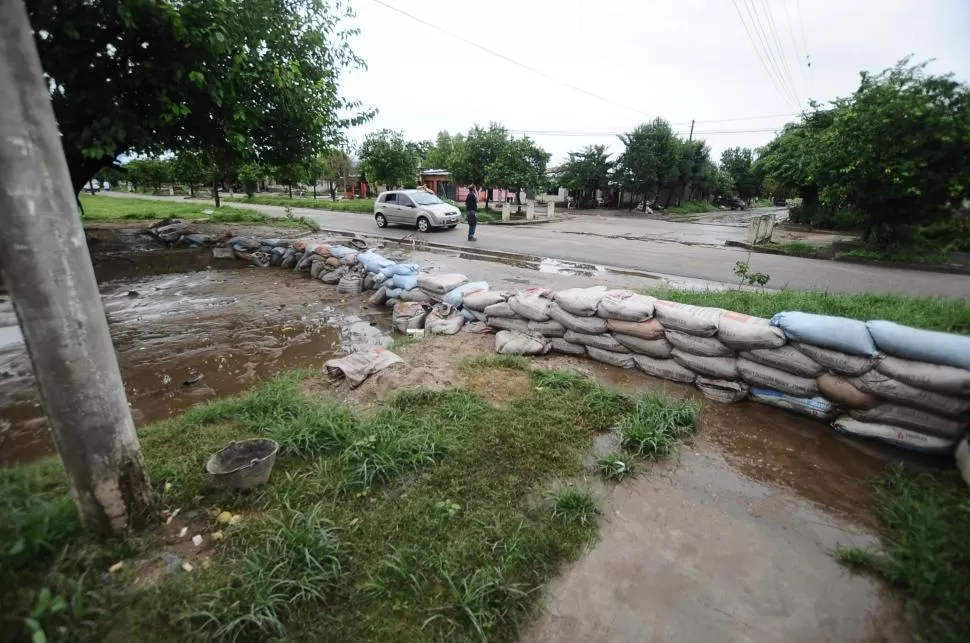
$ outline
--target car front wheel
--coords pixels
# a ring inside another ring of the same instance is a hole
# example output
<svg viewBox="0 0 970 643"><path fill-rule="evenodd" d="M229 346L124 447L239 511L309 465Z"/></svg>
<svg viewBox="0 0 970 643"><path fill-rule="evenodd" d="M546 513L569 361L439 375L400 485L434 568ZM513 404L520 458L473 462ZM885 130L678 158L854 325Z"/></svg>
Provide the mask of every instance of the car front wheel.
<svg viewBox="0 0 970 643"><path fill-rule="evenodd" d="M429 232L431 228L430 222L427 218L422 216L418 218L417 223L417 228L419 232L425 233Z"/></svg>
<svg viewBox="0 0 970 643"><path fill-rule="evenodd" d="M386 217L383 214L379 213L375 215L375 218L378 228L386 228L388 224Z"/></svg>

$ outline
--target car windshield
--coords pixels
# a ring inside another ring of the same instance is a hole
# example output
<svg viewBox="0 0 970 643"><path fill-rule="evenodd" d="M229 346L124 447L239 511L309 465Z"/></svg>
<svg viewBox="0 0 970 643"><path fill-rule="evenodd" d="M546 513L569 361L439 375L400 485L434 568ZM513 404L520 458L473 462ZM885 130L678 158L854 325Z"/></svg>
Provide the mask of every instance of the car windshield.
<svg viewBox="0 0 970 643"><path fill-rule="evenodd" d="M434 205L443 203L444 202L435 195L423 192L410 193L410 196L417 205Z"/></svg>

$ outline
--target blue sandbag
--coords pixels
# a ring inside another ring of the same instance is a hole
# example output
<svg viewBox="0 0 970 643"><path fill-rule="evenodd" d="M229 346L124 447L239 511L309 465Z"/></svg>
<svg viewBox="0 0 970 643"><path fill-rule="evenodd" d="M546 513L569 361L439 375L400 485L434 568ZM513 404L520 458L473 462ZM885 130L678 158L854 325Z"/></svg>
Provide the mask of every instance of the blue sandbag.
<svg viewBox="0 0 970 643"><path fill-rule="evenodd" d="M489 282L481 281L464 284L450 291L442 297L441 301L455 307L461 306L465 294L476 291L485 291L489 290Z"/></svg>
<svg viewBox="0 0 970 643"><path fill-rule="evenodd" d="M876 355L877 350L865 322L839 317L798 312L781 312L773 316L770 321L771 325L781 328L788 339L842 352L847 354L871 357Z"/></svg>
<svg viewBox="0 0 970 643"><path fill-rule="evenodd" d="M417 287L418 275L405 275L395 274L390 281L394 288L399 288L403 290L411 290Z"/></svg>
<svg viewBox="0 0 970 643"><path fill-rule="evenodd" d="M877 347L888 354L903 358L966 369L970 369L970 337L966 336L914 328L883 320L875 320L867 322L867 327Z"/></svg>
<svg viewBox="0 0 970 643"><path fill-rule="evenodd" d="M369 251L358 254L358 262L363 265L366 271L372 273L378 273L383 269L396 263L392 260L388 259L377 253L372 251Z"/></svg>
<svg viewBox="0 0 970 643"><path fill-rule="evenodd" d="M357 253L358 251L354 249L339 245L329 245L328 247L331 255L336 258L341 259L351 254Z"/></svg>
<svg viewBox="0 0 970 643"><path fill-rule="evenodd" d="M386 299L399 299L401 295L405 290L401 288L388 288L386 292Z"/></svg>
<svg viewBox="0 0 970 643"><path fill-rule="evenodd" d="M392 270L392 274L397 275L417 275L420 271L418 264L408 264L398 263L390 267Z"/></svg>

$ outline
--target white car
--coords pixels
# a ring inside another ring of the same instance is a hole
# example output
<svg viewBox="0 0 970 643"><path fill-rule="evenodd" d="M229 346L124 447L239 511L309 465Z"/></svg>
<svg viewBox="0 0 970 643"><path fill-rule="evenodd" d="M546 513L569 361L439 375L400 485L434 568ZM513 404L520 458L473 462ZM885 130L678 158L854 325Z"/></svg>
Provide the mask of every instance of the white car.
<svg viewBox="0 0 970 643"><path fill-rule="evenodd" d="M460 219L460 212L457 207L443 201L433 194L422 190L392 190L381 193L374 204L374 215L378 228L384 228L393 224L415 226L420 232L428 232L433 228L455 229Z"/></svg>

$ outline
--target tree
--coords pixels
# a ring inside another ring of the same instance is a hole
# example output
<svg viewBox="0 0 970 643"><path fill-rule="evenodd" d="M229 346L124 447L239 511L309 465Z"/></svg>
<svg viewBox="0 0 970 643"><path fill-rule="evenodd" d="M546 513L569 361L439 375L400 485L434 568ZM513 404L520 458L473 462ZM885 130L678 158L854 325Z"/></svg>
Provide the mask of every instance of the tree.
<svg viewBox="0 0 970 643"><path fill-rule="evenodd" d="M415 181L418 170L418 159L415 152L405 141L401 133L386 129L365 136L359 154L361 167L371 181L377 185L392 187L412 185Z"/></svg>
<svg viewBox="0 0 970 643"><path fill-rule="evenodd" d="M740 197L747 200L758 195L760 188L760 183L753 167L753 154L751 149L735 147L724 150L721 157L721 169L729 174Z"/></svg>
<svg viewBox="0 0 970 643"><path fill-rule="evenodd" d="M286 186L288 190L288 197L292 199L292 188L294 184L297 184L308 175L308 163L304 161L302 162L293 162L285 164L272 168L272 173L274 178L278 183Z"/></svg>
<svg viewBox="0 0 970 643"><path fill-rule="evenodd" d="M502 148L496 160L489 165L486 177L488 184L498 186L514 192L519 211L521 211L521 198L520 194L523 189L535 189L546 184L546 165L551 155L541 149L528 137L517 139L511 139Z"/></svg>
<svg viewBox="0 0 970 643"><path fill-rule="evenodd" d="M455 141L450 171L457 185L473 185L483 188L490 188L490 168L498 159L508 142L507 132L503 126L493 122L487 130L476 125L469 132L466 138ZM485 209L487 210L491 192L486 191Z"/></svg>
<svg viewBox="0 0 970 643"><path fill-rule="evenodd" d="M136 187L151 186L154 192L160 191L162 184L171 181L171 165L165 161L155 158L145 158L131 160L123 166L127 171L130 179Z"/></svg>
<svg viewBox="0 0 970 643"><path fill-rule="evenodd" d="M462 136L453 137L446 131L442 131L438 133L435 143L429 148L425 157L426 165L426 169L451 169L456 139L460 140Z"/></svg>
<svg viewBox="0 0 970 643"><path fill-rule="evenodd" d="M584 207L590 204L595 204L596 192L607 188L614 164L610 159L611 154L607 153L605 145L591 145L578 152L570 152L568 161L561 167L558 180L560 185L579 193L579 201Z"/></svg>
<svg viewBox="0 0 970 643"><path fill-rule="evenodd" d="M321 171L320 176L327 181L332 201L336 201L336 186L342 178L344 181L344 191L346 191L346 177L353 171L353 164L346 152L340 149L333 149L323 154L319 159Z"/></svg>
<svg viewBox="0 0 970 643"><path fill-rule="evenodd" d="M661 188L674 186L679 176L677 164L681 141L677 138L670 126L665 120L658 118L648 124L642 124L629 133L618 136L626 148L618 160L618 171L616 177L622 189L628 190L635 195L641 195L644 202L655 202Z"/></svg>
<svg viewBox="0 0 970 643"><path fill-rule="evenodd" d="M339 0L334 5L322 0L292 0L288 2L201 0L190 2L144 2L140 0L102 0L81 1L27 0L27 6L59 127L74 190L78 191L101 167L111 165L122 152L205 151L223 175L249 159L276 166L340 143L343 128L370 118L374 111L359 111L359 104L339 97L338 84L341 70L364 64L352 51L347 40L357 31L341 27L340 20L350 13Z"/></svg>
<svg viewBox="0 0 970 643"><path fill-rule="evenodd" d="M195 185L203 185L212 181L213 169L211 160L200 152L184 151L177 155L173 163L173 176L175 180L185 183L189 189L190 196L195 197Z"/></svg>

